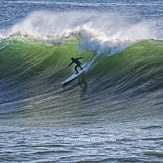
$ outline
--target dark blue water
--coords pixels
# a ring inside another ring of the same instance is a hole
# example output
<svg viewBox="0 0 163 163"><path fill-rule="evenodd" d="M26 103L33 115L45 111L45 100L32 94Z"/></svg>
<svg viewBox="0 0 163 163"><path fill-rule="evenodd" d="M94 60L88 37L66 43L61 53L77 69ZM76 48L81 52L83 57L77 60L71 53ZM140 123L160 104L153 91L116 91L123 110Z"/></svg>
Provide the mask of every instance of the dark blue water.
<svg viewBox="0 0 163 163"><path fill-rule="evenodd" d="M59 0L55 1L49 0L27 0L15 0L13 1L0 1L0 121L0 162L62 162L69 163L76 162L80 163L84 162L144 162L161 163L163 159L163 120L163 104L162 100L163 94L162 74L163 34L163 2L160 0L152 0L148 1L140 0L136 1L120 0L116 1L112 0L94 1L87 0L83 1L75 0ZM81 84L77 84L77 80L62 88L61 82L71 75L72 71L66 68L70 61L72 55L76 56L81 55L85 56L84 61L91 61L91 66Z"/></svg>

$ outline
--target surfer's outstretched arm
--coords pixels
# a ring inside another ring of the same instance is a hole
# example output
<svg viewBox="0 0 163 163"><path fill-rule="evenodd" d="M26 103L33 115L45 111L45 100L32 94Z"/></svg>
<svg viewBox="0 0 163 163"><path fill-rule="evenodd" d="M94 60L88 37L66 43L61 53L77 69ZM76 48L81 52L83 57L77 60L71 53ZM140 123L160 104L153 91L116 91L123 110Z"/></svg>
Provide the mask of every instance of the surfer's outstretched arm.
<svg viewBox="0 0 163 163"><path fill-rule="evenodd" d="M81 59L85 57L80 57L76 59Z"/></svg>
<svg viewBox="0 0 163 163"><path fill-rule="evenodd" d="M68 66L68 67L72 65L73 63L72 61Z"/></svg>

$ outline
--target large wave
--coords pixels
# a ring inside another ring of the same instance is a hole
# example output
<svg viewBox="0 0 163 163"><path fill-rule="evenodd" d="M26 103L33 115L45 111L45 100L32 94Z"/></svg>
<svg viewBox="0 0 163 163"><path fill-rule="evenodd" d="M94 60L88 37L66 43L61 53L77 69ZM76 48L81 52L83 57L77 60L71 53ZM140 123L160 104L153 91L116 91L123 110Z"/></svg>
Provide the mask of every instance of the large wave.
<svg viewBox="0 0 163 163"><path fill-rule="evenodd" d="M5 113L9 111L15 113L12 108L30 115L35 111L29 112L26 110L39 108L40 110L49 109L68 109L76 107L89 108L111 107L114 105L111 99L115 98L114 102L118 105L124 101L123 96L127 99L134 96L135 97L157 91L162 89L163 84L161 76L163 70L162 66L163 52L163 41L159 40L161 36L153 23L142 22L137 24L131 24L123 20L117 21L119 18L112 15L104 15L99 18L99 14L82 13L78 12L61 13L41 12L36 12L30 14L26 19L10 28L0 30L1 41L0 42L0 99L1 113ZM88 61L93 63L82 78L74 81L64 88L61 87L61 82L71 75L73 67L66 69L67 65L71 62L69 58L80 56L84 56L82 64ZM49 116L50 114L52 110L49 110ZM71 13L71 19L69 16Z"/></svg>

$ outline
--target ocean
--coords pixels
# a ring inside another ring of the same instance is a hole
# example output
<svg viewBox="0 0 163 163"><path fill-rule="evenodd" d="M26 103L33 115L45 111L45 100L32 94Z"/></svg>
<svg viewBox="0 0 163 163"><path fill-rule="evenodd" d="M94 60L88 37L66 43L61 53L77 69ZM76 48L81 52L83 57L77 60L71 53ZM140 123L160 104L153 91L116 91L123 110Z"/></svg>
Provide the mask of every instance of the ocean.
<svg viewBox="0 0 163 163"><path fill-rule="evenodd" d="M131 162L138 163L163 163L163 157L163 55L163 1L161 0L87 0L12 0L0 0L0 162L47 163L53 162L62 163L127 163ZM85 57L80 60L82 64L89 63L87 70L79 77L66 85L62 86L62 82L70 76L74 71L74 64L67 68L71 61L71 57Z"/></svg>

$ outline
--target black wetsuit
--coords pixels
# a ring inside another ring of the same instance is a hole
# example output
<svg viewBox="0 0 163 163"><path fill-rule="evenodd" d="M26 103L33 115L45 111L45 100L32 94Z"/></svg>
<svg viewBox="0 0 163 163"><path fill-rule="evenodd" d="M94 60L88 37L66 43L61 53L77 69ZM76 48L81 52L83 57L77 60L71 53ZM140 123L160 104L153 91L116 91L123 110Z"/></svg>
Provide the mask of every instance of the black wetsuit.
<svg viewBox="0 0 163 163"><path fill-rule="evenodd" d="M81 71L83 68L81 66L81 62L78 60L84 57L74 58L72 57L71 59L72 61L69 65L68 67L74 63L76 64L75 69L77 74L78 72L77 68L80 67Z"/></svg>

